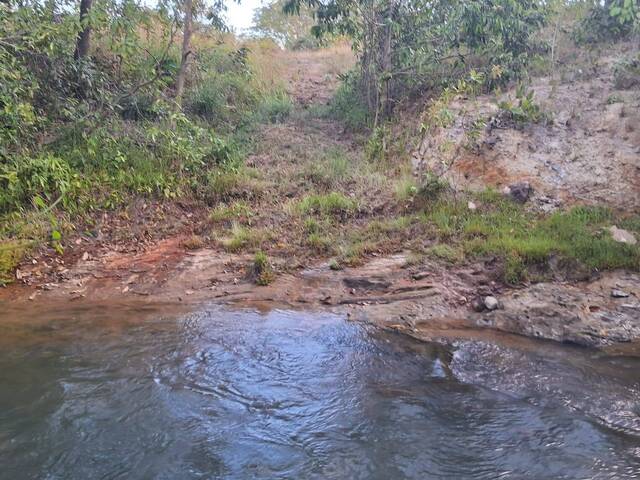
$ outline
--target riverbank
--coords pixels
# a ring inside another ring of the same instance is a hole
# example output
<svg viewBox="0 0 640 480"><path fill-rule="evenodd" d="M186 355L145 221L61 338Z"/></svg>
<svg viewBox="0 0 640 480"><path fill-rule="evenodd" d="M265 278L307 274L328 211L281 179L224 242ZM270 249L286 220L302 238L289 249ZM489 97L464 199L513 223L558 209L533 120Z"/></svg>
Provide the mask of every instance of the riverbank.
<svg viewBox="0 0 640 480"><path fill-rule="evenodd" d="M295 107L286 117L258 127L251 152L241 168L216 176L214 206L195 199L155 201L141 198L120 209L102 211L90 225L76 224L65 237L26 255L14 273L15 283L0 291L2 301L11 304L57 301L116 302L125 299L180 302L205 301L271 307L338 309L352 317L425 339L463 338L497 331L597 347L636 342L640 337L640 279L640 248L631 241L639 235L640 223L630 195L624 212L612 200L607 208L598 202L602 183L587 183L582 176L560 174L567 160L554 149L516 156L509 174L474 176L475 184L460 182L465 165L473 158L476 166L489 165L497 151L509 152L529 137L537 146L559 135L569 144L595 130L595 136L610 135L613 119L603 131L592 125L601 110L609 113L610 104L577 104L572 107L580 123L524 128L500 127L501 143L491 142L496 128L484 130L477 149L455 148L460 157L443 181L429 177L423 182L421 161L416 162L415 119L403 118L385 134L395 140L376 151L375 135L368 139L331 115L338 74L350 68L350 53L343 50L289 53L282 58L288 92ZM622 144L623 161L617 163L627 174L615 174L608 182L611 191L628 191L637 181L638 158L628 154L639 139L624 129L619 138L609 138L607 145ZM419 158L433 158L451 132L432 132L433 145L418 141ZM592 81L622 103L634 102L630 92L614 90L613 79L602 73ZM456 102L470 102L463 110L487 108L490 98L460 99ZM517 173L519 158L547 175ZM546 109L559 108L560 98L550 94L545 100ZM618 118L630 119L625 109L616 107ZM588 203L568 196L573 190Z"/></svg>

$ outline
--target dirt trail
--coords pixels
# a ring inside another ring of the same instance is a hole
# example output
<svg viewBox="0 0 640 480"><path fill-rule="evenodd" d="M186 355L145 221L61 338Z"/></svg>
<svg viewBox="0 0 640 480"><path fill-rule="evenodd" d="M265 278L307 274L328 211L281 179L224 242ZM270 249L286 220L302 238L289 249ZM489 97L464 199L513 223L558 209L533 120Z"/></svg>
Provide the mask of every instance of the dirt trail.
<svg viewBox="0 0 640 480"><path fill-rule="evenodd" d="M348 155L356 155L361 147L341 125L333 121L294 113L286 122L264 126L260 133L259 148L247 160L247 164L274 177L269 195L259 206L265 213L253 220L253 226L270 231L273 239L270 253L277 264L284 265L274 283L258 288L247 273L252 255L227 253L220 247L189 250L185 248L193 231L198 228L197 217L207 214L190 208L167 210L154 205L132 205L122 228L131 228L131 218L137 219L136 228L144 229L157 216L169 220L173 227L167 229L162 240L153 240L116 249L105 246L97 250L83 237L71 244L70 252L62 259L52 256L26 262L19 269L19 283L0 291L0 301L13 305L30 304L44 306L67 302L107 304L125 299L153 303L159 302L180 303L218 302L237 306L335 309L355 320L369 322L423 339L452 341L457 338L494 339L497 331L608 348L636 338L620 352L640 355L640 276L623 272L612 272L581 284L542 283L522 289L507 289L499 280L498 264L491 260L454 267L441 262L426 260L414 266L407 253L386 254L373 252L362 266L335 271L326 263L311 259L307 268L291 267L287 242L287 229L296 228L278 203L309 190L306 178L300 176L298 186L278 181L278 177L297 178L300 163L307 161L312 167L319 149L339 148ZM348 69L351 53L343 51L341 58L334 52L306 52L285 58L289 92L301 110L327 102L338 84L337 74ZM366 191L356 193L368 196L370 210L389 216L384 210L386 203L374 186L365 186ZM488 296L497 298L500 306L492 311L481 308L472 310ZM43 261L54 267L41 276ZM623 296L613 296L613 291L622 292Z"/></svg>

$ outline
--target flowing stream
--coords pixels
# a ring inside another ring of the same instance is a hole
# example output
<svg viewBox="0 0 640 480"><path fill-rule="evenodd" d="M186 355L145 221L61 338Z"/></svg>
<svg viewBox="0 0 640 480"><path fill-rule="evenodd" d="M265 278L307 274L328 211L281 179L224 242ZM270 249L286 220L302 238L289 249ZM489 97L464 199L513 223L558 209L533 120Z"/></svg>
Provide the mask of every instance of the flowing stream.
<svg viewBox="0 0 640 480"><path fill-rule="evenodd" d="M0 313L0 480L37 479L581 479L640 479L640 358L609 357L595 351L522 339L509 343L461 341L451 346L423 343L351 322L336 314L274 310L267 313L203 305L190 314L168 306L102 305L32 311L14 310Z"/></svg>

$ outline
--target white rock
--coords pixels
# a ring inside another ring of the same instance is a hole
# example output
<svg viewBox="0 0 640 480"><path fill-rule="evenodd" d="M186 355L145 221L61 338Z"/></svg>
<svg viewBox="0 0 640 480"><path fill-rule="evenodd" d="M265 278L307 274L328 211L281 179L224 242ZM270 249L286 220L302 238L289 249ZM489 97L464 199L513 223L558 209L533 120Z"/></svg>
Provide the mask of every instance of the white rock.
<svg viewBox="0 0 640 480"><path fill-rule="evenodd" d="M627 230L621 229L615 226L609 227L609 230L613 239L618 242L627 244L632 245L637 245L637 240L633 234Z"/></svg>
<svg viewBox="0 0 640 480"><path fill-rule="evenodd" d="M470 201L468 203L468 209L472 211L475 211L477 209L477 205L474 202Z"/></svg>
<svg viewBox="0 0 640 480"><path fill-rule="evenodd" d="M627 298L631 295L630 294L622 290L617 289L613 289L611 292L611 296L615 298Z"/></svg>
<svg viewBox="0 0 640 480"><path fill-rule="evenodd" d="M491 296L486 296L484 299L484 304L487 309L491 311L491 310L495 310L498 308L499 304L498 300L495 297Z"/></svg>

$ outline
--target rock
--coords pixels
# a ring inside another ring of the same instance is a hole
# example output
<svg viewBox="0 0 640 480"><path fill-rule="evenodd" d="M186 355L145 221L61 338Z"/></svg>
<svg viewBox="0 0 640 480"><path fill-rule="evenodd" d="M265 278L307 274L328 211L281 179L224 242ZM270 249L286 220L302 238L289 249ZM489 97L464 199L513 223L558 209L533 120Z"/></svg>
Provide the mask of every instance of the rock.
<svg viewBox="0 0 640 480"><path fill-rule="evenodd" d="M475 211L477 209L477 205L474 202L470 201L468 203L468 209L472 211Z"/></svg>
<svg viewBox="0 0 640 480"><path fill-rule="evenodd" d="M472 309L476 312L481 312L485 310L486 308L483 299L480 297L476 297L471 301L471 305Z"/></svg>
<svg viewBox="0 0 640 480"><path fill-rule="evenodd" d="M614 241L631 245L637 245L637 240L634 235L630 232L626 230L619 228L615 226L611 226L608 231L610 232Z"/></svg>
<svg viewBox="0 0 640 480"><path fill-rule="evenodd" d="M484 305L488 310L492 311L497 309L499 305L498 301L495 297L491 296L486 296L483 301Z"/></svg>
<svg viewBox="0 0 640 480"><path fill-rule="evenodd" d="M431 272L430 272L424 271L426 272L419 272L412 275L412 278L417 281L422 280L430 276L431 276Z"/></svg>
<svg viewBox="0 0 640 480"><path fill-rule="evenodd" d="M371 278L363 277L348 277L343 279L344 284L349 288L353 289L372 290L376 290L383 291L389 288L391 284L388 280Z"/></svg>
<svg viewBox="0 0 640 480"><path fill-rule="evenodd" d="M88 252L85 251L82 256L82 261L86 261L89 260L90 256Z"/></svg>
<svg viewBox="0 0 640 480"><path fill-rule="evenodd" d="M627 298L631 295L630 294L624 291L617 289L612 289L611 294L612 297L615 298Z"/></svg>
<svg viewBox="0 0 640 480"><path fill-rule="evenodd" d="M529 182L519 182L504 188L503 193L514 201L520 203L526 203L531 196L533 192L533 188Z"/></svg>

